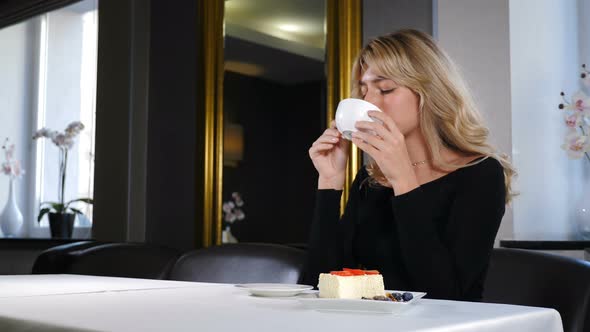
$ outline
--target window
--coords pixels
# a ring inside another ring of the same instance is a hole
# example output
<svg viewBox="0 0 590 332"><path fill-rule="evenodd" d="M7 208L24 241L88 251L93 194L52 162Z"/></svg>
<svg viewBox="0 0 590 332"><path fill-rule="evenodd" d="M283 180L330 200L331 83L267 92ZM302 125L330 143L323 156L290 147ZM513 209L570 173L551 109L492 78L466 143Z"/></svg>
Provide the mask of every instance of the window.
<svg viewBox="0 0 590 332"><path fill-rule="evenodd" d="M82 197L93 197L96 77L98 17L97 0L86 0L33 18L19 24L0 30L0 63L0 70L6 73L5 79L0 78L0 89L6 86L5 94L0 94L0 103L8 105L6 114L0 115L0 136L9 136L17 145L17 158L23 162L26 173L18 185L17 199L24 218L28 235L32 237L48 237L46 216L39 225L36 221L40 203L46 201L57 201L59 177L59 153L55 145L48 139L31 140L33 132L43 127L62 132L70 122L81 121L86 127L77 138L68 156L65 190L65 201ZM81 229L74 232L74 237L84 237L92 222L92 206L82 203L77 206L88 218L77 218L76 225ZM7 179L0 179L0 209L6 200L8 188Z"/></svg>

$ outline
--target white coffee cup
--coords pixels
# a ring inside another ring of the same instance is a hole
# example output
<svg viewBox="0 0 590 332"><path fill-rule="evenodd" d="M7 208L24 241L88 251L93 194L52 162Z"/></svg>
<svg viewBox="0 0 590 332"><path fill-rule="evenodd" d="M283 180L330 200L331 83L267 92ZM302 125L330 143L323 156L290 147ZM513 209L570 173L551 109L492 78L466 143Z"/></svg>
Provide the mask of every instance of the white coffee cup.
<svg viewBox="0 0 590 332"><path fill-rule="evenodd" d="M355 126L357 121L368 121L373 122L374 120L368 116L368 111L381 111L379 108L371 103L361 99L352 98L348 98L340 101L337 108L335 117L336 127L345 139L352 140L352 133L359 130Z"/></svg>

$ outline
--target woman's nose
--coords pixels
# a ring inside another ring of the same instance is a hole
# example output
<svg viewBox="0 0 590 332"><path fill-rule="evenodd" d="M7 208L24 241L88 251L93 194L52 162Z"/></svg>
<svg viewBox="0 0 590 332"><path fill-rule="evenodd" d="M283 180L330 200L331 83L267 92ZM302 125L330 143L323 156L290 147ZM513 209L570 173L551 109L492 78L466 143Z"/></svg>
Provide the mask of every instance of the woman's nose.
<svg viewBox="0 0 590 332"><path fill-rule="evenodd" d="M381 108L380 101L380 100L377 95L373 92L366 92L364 100L368 102L369 102L378 107Z"/></svg>

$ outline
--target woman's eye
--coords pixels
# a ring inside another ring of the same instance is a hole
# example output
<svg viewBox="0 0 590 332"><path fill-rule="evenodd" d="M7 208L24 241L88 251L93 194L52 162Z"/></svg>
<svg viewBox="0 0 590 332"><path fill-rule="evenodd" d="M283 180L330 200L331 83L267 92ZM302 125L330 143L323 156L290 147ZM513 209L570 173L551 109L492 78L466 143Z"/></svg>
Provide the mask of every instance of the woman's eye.
<svg viewBox="0 0 590 332"><path fill-rule="evenodd" d="M390 89L382 89L380 90L381 94L388 94L394 91L396 89L394 88Z"/></svg>

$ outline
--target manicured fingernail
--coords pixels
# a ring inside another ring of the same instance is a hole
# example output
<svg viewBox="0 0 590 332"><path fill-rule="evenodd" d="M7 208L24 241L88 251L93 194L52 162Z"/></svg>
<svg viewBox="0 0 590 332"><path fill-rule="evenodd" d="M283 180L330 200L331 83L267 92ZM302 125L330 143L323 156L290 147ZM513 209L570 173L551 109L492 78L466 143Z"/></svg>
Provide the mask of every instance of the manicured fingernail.
<svg viewBox="0 0 590 332"><path fill-rule="evenodd" d="M331 138L331 141L335 142L339 139L336 138Z"/></svg>

